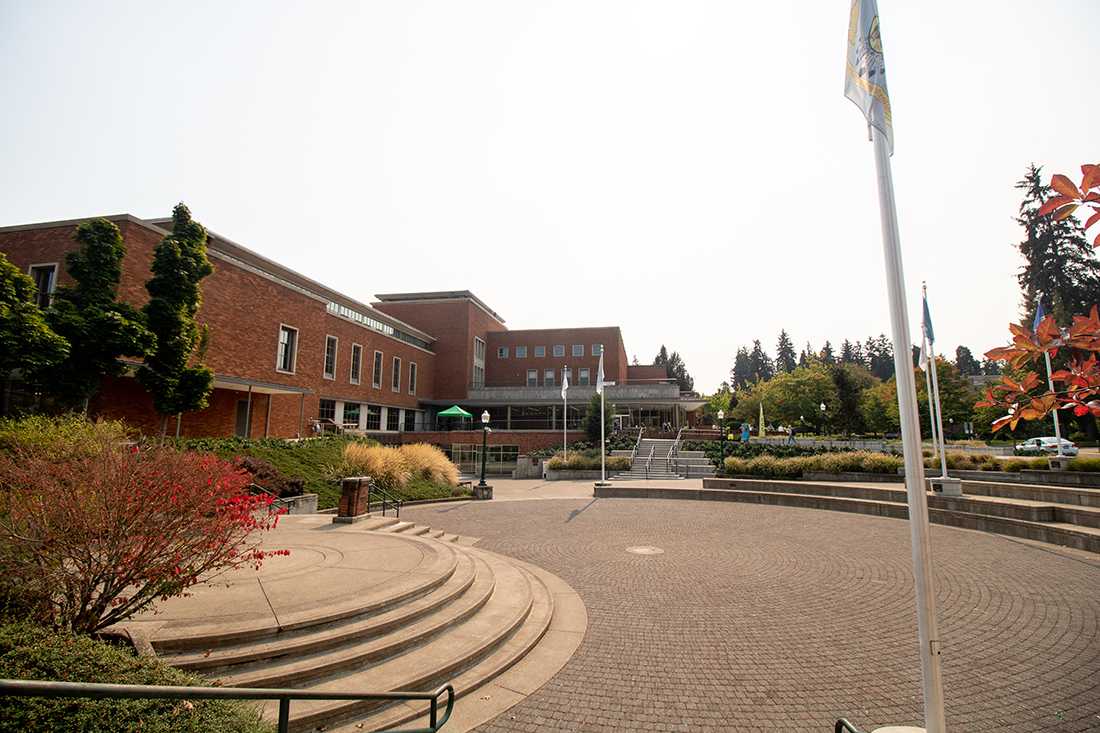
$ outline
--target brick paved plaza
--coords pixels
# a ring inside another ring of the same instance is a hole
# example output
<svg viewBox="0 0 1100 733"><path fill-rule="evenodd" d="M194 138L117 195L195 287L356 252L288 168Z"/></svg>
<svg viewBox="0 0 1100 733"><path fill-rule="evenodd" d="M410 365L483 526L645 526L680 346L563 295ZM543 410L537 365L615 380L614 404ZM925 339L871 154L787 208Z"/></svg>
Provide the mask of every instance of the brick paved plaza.
<svg viewBox="0 0 1100 733"><path fill-rule="evenodd" d="M908 524L904 521L825 511L735 503L617 499L564 498L409 507L401 517L482 539L479 546L536 564L560 576L582 595L590 620L584 642L563 669L536 693L478 730L495 732L635 730L828 731L841 715L867 730L888 723L919 723L921 704ZM1100 731L1100 556L934 524L931 529L935 557L948 722L953 731ZM662 554L627 553L634 546L658 546ZM554 487L561 496L580 496L579 487ZM510 497L509 482L498 482L498 496Z"/></svg>

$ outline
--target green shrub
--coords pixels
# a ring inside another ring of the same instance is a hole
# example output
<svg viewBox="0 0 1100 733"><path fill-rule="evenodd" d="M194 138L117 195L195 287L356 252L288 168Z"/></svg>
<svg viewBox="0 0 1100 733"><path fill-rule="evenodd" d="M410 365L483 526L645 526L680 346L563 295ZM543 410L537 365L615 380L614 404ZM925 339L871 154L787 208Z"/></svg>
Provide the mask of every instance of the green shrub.
<svg viewBox="0 0 1100 733"><path fill-rule="evenodd" d="M567 459L563 454L559 453L550 458L546 466L553 470L600 470L601 463L598 451L586 451L570 452ZM607 456L605 459L606 471L618 471L629 470L632 464L629 457L619 457Z"/></svg>
<svg viewBox="0 0 1100 733"><path fill-rule="evenodd" d="M750 475L765 478L798 478L808 472L833 473L860 473L895 474L903 464L901 456L864 451L849 452L832 452L815 455L796 456L784 458L764 454L751 458L733 456L725 457L723 465L725 473L732 475Z"/></svg>
<svg viewBox="0 0 1100 733"><path fill-rule="evenodd" d="M0 451L9 452L17 449L26 450L48 458L73 457L97 452L104 440L122 442L129 439L131 432L124 423L117 421L92 421L81 415L68 414L60 416L33 415L17 419L0 419Z"/></svg>
<svg viewBox="0 0 1100 733"><path fill-rule="evenodd" d="M262 720L256 710L245 703L223 700L35 698L0 697L0 731L80 731L84 733L117 733L121 731L139 731L146 733L269 733L275 728ZM195 686L210 684L206 680L177 670L154 658L139 657L128 650L86 637L54 632L25 623L0 626L0 678L130 684Z"/></svg>
<svg viewBox="0 0 1100 733"><path fill-rule="evenodd" d="M1088 472L1100 472L1100 458L1086 457L1079 457L1072 460L1069 465L1069 469L1073 471Z"/></svg>

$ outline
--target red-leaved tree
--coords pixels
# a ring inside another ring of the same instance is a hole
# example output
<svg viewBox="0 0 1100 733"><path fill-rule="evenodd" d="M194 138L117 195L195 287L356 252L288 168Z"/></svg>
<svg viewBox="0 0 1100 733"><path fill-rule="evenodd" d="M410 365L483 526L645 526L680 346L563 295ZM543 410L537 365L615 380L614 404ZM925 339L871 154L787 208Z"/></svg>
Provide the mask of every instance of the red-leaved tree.
<svg viewBox="0 0 1100 733"><path fill-rule="evenodd" d="M1063 174L1053 175L1050 185L1058 195L1054 196L1047 200L1037 212L1039 216L1050 214L1058 221L1073 215L1081 205L1088 207L1092 212L1085 222L1083 227L1086 231L1094 225L1100 223L1100 165L1092 164L1081 165L1082 177L1079 185L1074 184L1072 180ZM1092 244L1096 248L1100 248L1100 232Z"/></svg>
<svg viewBox="0 0 1100 733"><path fill-rule="evenodd" d="M105 437L90 449L61 458L28 447L0 453L0 572L9 602L14 593L24 612L45 623L85 634L101 630L153 605L154 601L184 594L189 587L242 565L260 566L265 556L288 553L261 549L262 533L275 527L282 510L273 506L271 497L248 494L249 475L213 456L178 451L165 446L139 449Z"/></svg>

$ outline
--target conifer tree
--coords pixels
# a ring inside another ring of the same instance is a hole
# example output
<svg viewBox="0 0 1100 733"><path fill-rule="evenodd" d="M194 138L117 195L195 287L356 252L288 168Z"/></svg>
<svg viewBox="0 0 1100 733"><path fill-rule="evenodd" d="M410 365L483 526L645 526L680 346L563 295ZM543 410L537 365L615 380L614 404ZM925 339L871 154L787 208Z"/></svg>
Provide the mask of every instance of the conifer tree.
<svg viewBox="0 0 1100 733"><path fill-rule="evenodd" d="M775 363L777 372L788 372L793 371L796 367L796 356L791 339L785 330L781 330L777 344L777 353Z"/></svg>
<svg viewBox="0 0 1100 733"><path fill-rule="evenodd" d="M824 345L821 352L820 358L823 364L832 365L836 363L835 357L831 343L827 340Z"/></svg>
<svg viewBox="0 0 1100 733"><path fill-rule="evenodd" d="M730 383L734 391L743 389L752 383L752 373L749 350L745 347L740 347L736 353L734 365L730 374Z"/></svg>
<svg viewBox="0 0 1100 733"><path fill-rule="evenodd" d="M66 359L37 373L36 380L63 403L87 409L88 400L99 387L104 376L120 376L126 371L120 357L144 358L155 342L153 336L144 325L141 314L129 304L116 302L125 249L121 233L114 222L102 218L81 223L73 236L80 248L66 255L67 269L75 284L57 288L47 318L52 329L69 341L71 349Z"/></svg>
<svg viewBox="0 0 1100 733"><path fill-rule="evenodd" d="M774 363L762 348L760 340L753 340L753 348L749 355L749 360L751 380L765 382L771 379L775 374L775 368Z"/></svg>
<svg viewBox="0 0 1100 733"><path fill-rule="evenodd" d="M196 321L196 315L201 303L201 280L214 271L206 256L207 232L203 226L191 218L190 211L181 203L174 208L172 232L155 247L152 267L153 277L145 284L151 298L143 310L149 327L156 339L156 347L148 356L137 377L152 395L155 409L163 416L162 433L166 432L168 416L205 408L213 385L213 371L201 364L201 352L205 334Z"/></svg>
<svg viewBox="0 0 1100 733"><path fill-rule="evenodd" d="M973 355L969 348L959 344L956 350L956 357L955 364L960 373L965 376L971 376L978 375L982 373L981 365Z"/></svg>

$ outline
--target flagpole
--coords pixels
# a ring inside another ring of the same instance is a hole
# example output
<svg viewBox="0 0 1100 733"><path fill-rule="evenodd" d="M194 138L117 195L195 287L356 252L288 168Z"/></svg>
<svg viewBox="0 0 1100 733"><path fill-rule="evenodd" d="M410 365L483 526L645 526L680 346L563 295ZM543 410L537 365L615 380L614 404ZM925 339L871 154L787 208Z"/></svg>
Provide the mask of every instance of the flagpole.
<svg viewBox="0 0 1100 733"><path fill-rule="evenodd" d="M930 429L933 445L934 456L939 452L938 437L936 429L936 412L931 383L931 378L929 364L927 359L923 367L926 379L926 393L928 401L930 414ZM922 327L922 345L925 349L926 359L929 352L928 342Z"/></svg>
<svg viewBox="0 0 1100 733"><path fill-rule="evenodd" d="M915 601L917 616L926 730L930 733L944 733L945 729L939 637L936 617L927 500L924 484L923 460L914 376L911 364L911 347L897 219L887 139L879 127L872 126L891 322L908 502L915 584Z"/></svg>
<svg viewBox="0 0 1100 733"><path fill-rule="evenodd" d="M601 437L601 483L606 483L605 457L606 453L605 444L605 413L604 390L601 386L600 393L600 415Z"/></svg>
<svg viewBox="0 0 1100 733"><path fill-rule="evenodd" d="M934 343L934 335L929 341L932 386L936 407L936 417L940 448L941 475L944 479L948 477L946 461L946 446L942 418L942 406L938 386L938 371ZM922 282L923 309L922 314L922 320L927 318L927 322L922 328L926 338L931 331L931 322L927 304L927 290L926 283Z"/></svg>
<svg viewBox="0 0 1100 733"><path fill-rule="evenodd" d="M1057 442L1057 454L1060 458L1063 455L1059 420L1056 405L1056 409L1052 411L1055 435ZM1048 374L1048 386L1051 393L1054 394L1054 387L1052 377L1052 367L1049 352L1044 351L1045 362Z"/></svg>
<svg viewBox="0 0 1100 733"><path fill-rule="evenodd" d="M568 459L567 448L567 421L568 419L567 404L568 374L563 366L563 387L562 391L563 405L563 454L565 459Z"/></svg>

